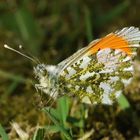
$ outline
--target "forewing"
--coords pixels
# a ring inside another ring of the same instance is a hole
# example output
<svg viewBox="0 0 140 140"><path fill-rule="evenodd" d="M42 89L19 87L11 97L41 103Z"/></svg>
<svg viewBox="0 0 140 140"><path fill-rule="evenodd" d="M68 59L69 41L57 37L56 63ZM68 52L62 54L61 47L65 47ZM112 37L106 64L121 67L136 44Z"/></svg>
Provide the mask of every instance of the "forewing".
<svg viewBox="0 0 140 140"><path fill-rule="evenodd" d="M120 31L115 32L108 35L103 38L99 41L93 44L93 46L91 45L86 48L83 49L86 50L79 53L77 58L70 59L65 65L59 74L59 79L62 79L59 81L63 81L63 88L67 91L76 95L83 101L89 103L97 103L112 104L121 93L124 87L129 84L132 78L134 69L133 66L133 59L136 53L136 48L139 47L140 37L140 32L138 28L131 27L129 28L125 28Z"/></svg>
<svg viewBox="0 0 140 140"><path fill-rule="evenodd" d="M94 46L92 45L99 41L99 39L95 39L97 40L92 41L88 46L83 48L79 50L71 56L59 63L58 66L61 70L60 74L64 69L66 69L67 68L82 58L83 56L84 55L88 52L91 47L92 46Z"/></svg>

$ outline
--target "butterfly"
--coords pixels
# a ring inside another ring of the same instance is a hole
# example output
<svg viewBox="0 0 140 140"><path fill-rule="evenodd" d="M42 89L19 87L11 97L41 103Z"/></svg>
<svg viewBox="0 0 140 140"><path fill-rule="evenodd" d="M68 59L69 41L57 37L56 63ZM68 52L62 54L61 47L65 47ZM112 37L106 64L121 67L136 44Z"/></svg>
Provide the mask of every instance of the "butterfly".
<svg viewBox="0 0 140 140"><path fill-rule="evenodd" d="M81 49L75 53L71 56L56 65L39 64L34 68L34 72L39 82L40 83L35 85L37 89L41 89L45 93L51 97L56 100L59 97L65 95L78 97L81 101L87 103L92 104L96 104L101 103L110 105L117 100L117 98L121 95L123 90L131 81L133 77L134 72L133 61L137 53L137 50L140 46L140 32L139 28L133 27L126 27L121 30L111 33L100 39L97 39L91 42L88 46Z"/></svg>

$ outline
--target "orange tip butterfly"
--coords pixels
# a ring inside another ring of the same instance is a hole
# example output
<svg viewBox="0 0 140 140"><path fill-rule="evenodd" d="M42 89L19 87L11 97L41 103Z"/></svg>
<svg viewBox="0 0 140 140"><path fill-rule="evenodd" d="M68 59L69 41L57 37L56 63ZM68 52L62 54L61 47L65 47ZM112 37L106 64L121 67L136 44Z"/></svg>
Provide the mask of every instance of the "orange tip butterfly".
<svg viewBox="0 0 140 140"><path fill-rule="evenodd" d="M124 88L126 86L130 83L133 77L134 69L133 65L133 61L137 53L137 50L140 46L140 32L139 28L131 27L126 27L121 30L111 33L100 39L95 40L91 42L88 46L81 49L68 58L56 65L39 64L34 68L34 72L39 82L39 83L35 85L36 88L41 90L45 93L50 96L55 100L59 97L65 95L78 97L81 101L86 103L93 104L99 104L99 103L111 105L121 95ZM29 57L22 54L26 57L34 61L34 59ZM7 45L4 46L7 47Z"/></svg>

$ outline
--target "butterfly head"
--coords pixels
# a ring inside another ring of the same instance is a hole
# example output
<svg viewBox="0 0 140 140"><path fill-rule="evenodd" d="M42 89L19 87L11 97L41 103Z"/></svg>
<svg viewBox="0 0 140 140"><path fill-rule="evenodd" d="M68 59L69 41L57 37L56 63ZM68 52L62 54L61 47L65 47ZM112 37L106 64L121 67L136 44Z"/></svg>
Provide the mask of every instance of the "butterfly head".
<svg viewBox="0 0 140 140"><path fill-rule="evenodd" d="M54 89L55 89L56 73L56 66L51 65L39 64L35 67L34 68L34 72L36 76L37 80L38 78L39 84L36 85L36 88L39 89L43 90L45 93L50 95L50 97L53 90Z"/></svg>

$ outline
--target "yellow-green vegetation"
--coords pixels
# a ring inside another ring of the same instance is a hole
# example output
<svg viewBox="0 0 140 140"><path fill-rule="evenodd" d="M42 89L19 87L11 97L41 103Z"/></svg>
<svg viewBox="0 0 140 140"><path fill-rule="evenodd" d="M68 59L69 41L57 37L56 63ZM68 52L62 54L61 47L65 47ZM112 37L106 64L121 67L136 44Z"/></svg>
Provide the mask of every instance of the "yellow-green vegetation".
<svg viewBox="0 0 140 140"><path fill-rule="evenodd" d="M117 139L121 140L130 139L140 139L140 62L139 52L137 60L134 64L136 70L133 82L124 90L124 95L120 97L117 103L111 106L99 105L92 105L83 104L76 99L65 97L60 98L55 102L48 102L49 98L42 93L36 91L34 85L36 82L35 76L33 73L33 67L35 64L23 57L3 48L4 43L18 50L20 45L24 46L20 51L38 58L41 62L49 64L56 64L69 56L78 49L83 47L89 43L90 41L110 32L125 26L140 26L139 0L120 0L116 1L106 0L103 1L99 0L90 1L92 0L81 1L71 0L62 1L64 0L54 1L41 0L37 1L29 0L18 1L14 0L4 1L4 0L0 2L0 139L5 140L15 140L13 139L25 140L29 139L38 140L48 139L53 140L59 139L66 140L66 139L73 140L110 140ZM121 76L127 77L132 76L126 73ZM121 85L117 84L116 89Z"/></svg>

